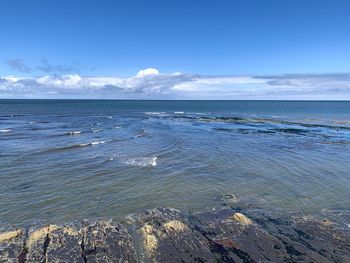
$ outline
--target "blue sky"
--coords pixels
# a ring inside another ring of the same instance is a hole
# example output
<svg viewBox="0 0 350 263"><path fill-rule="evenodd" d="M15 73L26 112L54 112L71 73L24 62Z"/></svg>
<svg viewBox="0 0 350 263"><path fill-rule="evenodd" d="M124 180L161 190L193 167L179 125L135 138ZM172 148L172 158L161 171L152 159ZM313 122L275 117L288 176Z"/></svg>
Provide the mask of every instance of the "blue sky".
<svg viewBox="0 0 350 263"><path fill-rule="evenodd" d="M350 98L350 88L348 72L350 72L350 2L345 0L272 0L170 1L152 0L148 1L66 0L21 0L2 0L0 20L0 97L65 97L162 98L184 98L281 99L329 99ZM151 74L138 74L139 70L154 68L143 72Z"/></svg>

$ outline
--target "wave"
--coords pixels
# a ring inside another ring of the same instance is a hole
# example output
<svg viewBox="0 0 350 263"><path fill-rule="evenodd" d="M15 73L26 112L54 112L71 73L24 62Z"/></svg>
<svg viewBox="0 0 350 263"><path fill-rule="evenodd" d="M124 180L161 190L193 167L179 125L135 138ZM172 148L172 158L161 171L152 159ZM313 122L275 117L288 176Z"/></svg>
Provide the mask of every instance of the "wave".
<svg viewBox="0 0 350 263"><path fill-rule="evenodd" d="M112 116L98 115L92 115L88 117L95 118L104 118L111 119L114 117Z"/></svg>
<svg viewBox="0 0 350 263"><path fill-rule="evenodd" d="M21 114L12 114L8 115L0 115L1 118L7 118L20 117L27 116L29 115Z"/></svg>
<svg viewBox="0 0 350 263"><path fill-rule="evenodd" d="M82 133L82 131L72 131L65 134L69 135L77 135Z"/></svg>
<svg viewBox="0 0 350 263"><path fill-rule="evenodd" d="M11 129L1 129L0 132L3 133L11 132L13 130Z"/></svg>
<svg viewBox="0 0 350 263"><path fill-rule="evenodd" d="M145 114L150 115L158 115L165 114L165 112L145 112Z"/></svg>
<svg viewBox="0 0 350 263"><path fill-rule="evenodd" d="M81 144L78 145L82 147L93 145L97 145L106 143L106 141L96 141L87 143Z"/></svg>
<svg viewBox="0 0 350 263"><path fill-rule="evenodd" d="M42 154L58 152L75 149L89 146L93 146L97 145L104 144L107 142L105 141L95 141L86 143L79 144L75 144L66 146L51 148L41 151L34 153L37 154Z"/></svg>
<svg viewBox="0 0 350 263"><path fill-rule="evenodd" d="M170 115L166 112L145 112L146 115L148 115L156 117L167 117Z"/></svg>
<svg viewBox="0 0 350 263"><path fill-rule="evenodd" d="M123 161L122 162L122 163L133 166L146 167L152 167L157 166L157 158L159 157L154 156L152 157L147 157L135 158Z"/></svg>
<svg viewBox="0 0 350 263"><path fill-rule="evenodd" d="M92 132L94 133L99 132L103 130L102 128L98 129L93 129Z"/></svg>

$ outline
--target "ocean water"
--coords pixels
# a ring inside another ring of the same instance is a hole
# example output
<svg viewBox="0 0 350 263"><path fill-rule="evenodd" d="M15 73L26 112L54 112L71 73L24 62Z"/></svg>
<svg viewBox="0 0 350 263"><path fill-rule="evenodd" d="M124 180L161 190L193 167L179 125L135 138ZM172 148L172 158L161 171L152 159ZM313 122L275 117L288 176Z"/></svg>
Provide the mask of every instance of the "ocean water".
<svg viewBox="0 0 350 263"><path fill-rule="evenodd" d="M330 209L350 209L350 102L242 101L109 101L87 100L0 100L0 225L21 224L65 223L82 219L104 217L120 218L150 208L168 206L189 211L200 211L222 204L222 195L233 194L241 201L268 209L282 209L315 213Z"/></svg>

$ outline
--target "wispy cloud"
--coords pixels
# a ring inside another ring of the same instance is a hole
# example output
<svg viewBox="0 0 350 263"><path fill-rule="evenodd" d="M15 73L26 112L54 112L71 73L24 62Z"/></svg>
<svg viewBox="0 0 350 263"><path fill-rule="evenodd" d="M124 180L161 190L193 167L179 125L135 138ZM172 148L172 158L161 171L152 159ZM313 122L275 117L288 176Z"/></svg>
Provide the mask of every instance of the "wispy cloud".
<svg viewBox="0 0 350 263"><path fill-rule="evenodd" d="M33 67L30 66L25 63L23 59L19 58L14 58L12 59L7 59L5 62L6 65L10 67L13 71L15 71L23 73L37 73L55 75L59 75L79 72L82 68L85 68L78 62L74 62L74 63L70 65L60 64L55 64L51 63L46 59L42 59L38 65ZM90 66L89 71L94 70Z"/></svg>
<svg viewBox="0 0 350 263"><path fill-rule="evenodd" d="M138 72L135 76L124 78L112 76L108 77L95 77L81 76L77 74L48 75L32 78L0 77L0 97L62 98L122 98L183 99L350 99L350 74L306 74L255 76L205 76L193 74L179 73L162 74L157 69L149 68Z"/></svg>
<svg viewBox="0 0 350 263"><path fill-rule="evenodd" d="M13 59L9 59L5 61L5 65L6 63L12 70L21 72L22 73L28 73L32 72L32 68L25 64L23 60L19 58L15 58Z"/></svg>
<svg viewBox="0 0 350 263"><path fill-rule="evenodd" d="M46 73L50 74L54 73L55 74L60 74L65 73L76 72L80 70L80 64L76 62L72 66L66 65L57 65L49 63L46 59L42 59L41 62L41 64L36 67L39 70Z"/></svg>

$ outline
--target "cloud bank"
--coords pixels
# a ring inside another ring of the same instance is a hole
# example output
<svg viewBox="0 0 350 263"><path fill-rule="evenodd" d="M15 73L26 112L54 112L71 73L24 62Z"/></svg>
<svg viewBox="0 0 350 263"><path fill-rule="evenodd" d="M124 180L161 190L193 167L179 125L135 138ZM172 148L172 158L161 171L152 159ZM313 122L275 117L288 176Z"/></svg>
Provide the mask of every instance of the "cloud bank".
<svg viewBox="0 0 350 263"><path fill-rule="evenodd" d="M350 74L301 74L258 76L207 76L184 73L176 73L164 74L153 68L140 70L135 76L124 78L112 76L102 77L81 76L77 74L47 75L30 78L26 77L6 76L0 77L0 98L92 98L115 99L239 99L299 99L350 100ZM27 70L20 62L15 60L14 67L21 68L23 72ZM51 72L49 64L46 72ZM55 68L56 73L59 69Z"/></svg>

